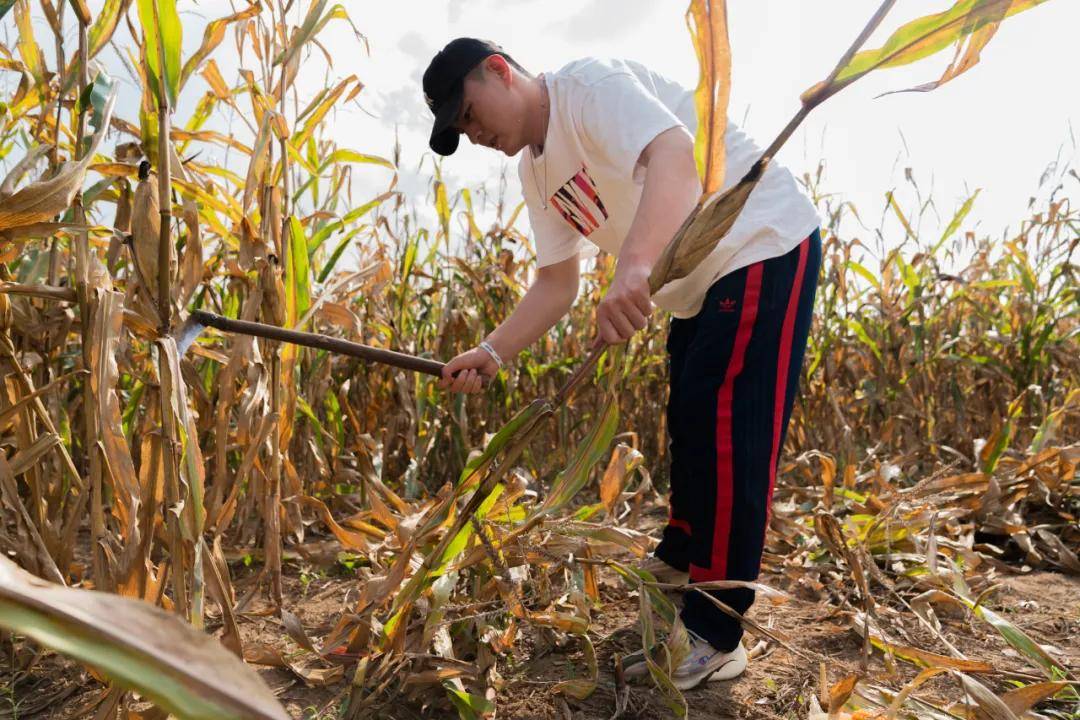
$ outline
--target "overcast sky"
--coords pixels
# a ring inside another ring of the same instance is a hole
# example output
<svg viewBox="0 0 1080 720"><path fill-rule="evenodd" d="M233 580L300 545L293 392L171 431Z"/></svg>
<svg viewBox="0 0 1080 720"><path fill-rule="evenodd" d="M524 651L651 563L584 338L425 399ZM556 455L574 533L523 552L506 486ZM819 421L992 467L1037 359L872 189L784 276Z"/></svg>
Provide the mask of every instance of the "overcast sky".
<svg viewBox="0 0 1080 720"><path fill-rule="evenodd" d="M797 175L827 161L826 188L854 201L867 224L877 225L887 189L903 183L907 166L924 192L931 187L947 223L954 207L976 188L983 188L972 215L987 233L997 234L1024 217L1027 205L1050 162L1077 162L1076 134L1080 132L1080 92L1076 92L1076 29L1080 27L1080 0L1054 0L1005 21L974 70L932 93L906 93L875 99L882 92L909 87L938 77L952 53L907 67L870 75L817 108L779 156ZM400 130L406 166L415 165L426 146L430 117L419 93L420 77L432 54L453 36L470 35L495 40L531 71L553 70L586 54L634 58L691 88L697 81L697 66L684 21L685 2L646 0L586 0L574 3L533 0L453 0L443 3L400 0L394 3L354 3L354 17L371 42L371 57L349 56L349 34L341 27L331 35L338 69L357 73L367 85L365 106L377 119L354 110L339 114L336 131L343 144L384 152L391 145L395 124ZM877 3L864 0L733 0L728 3L733 60L733 86L730 115L764 146L795 112L799 93L825 76L868 19ZM508 164L512 193L518 193L513 162L490 150L466 144L442 165L451 182L474 184L496 176ZM904 21L948 7L944 0L900 0L884 27L889 32ZM1080 195L1080 183L1071 178L1072 196Z"/></svg>
<svg viewBox="0 0 1080 720"><path fill-rule="evenodd" d="M887 189L903 184L909 166L924 193L931 189L946 223L955 207L977 187L983 190L970 218L994 236L1020 221L1048 166L1077 164L1076 134L1080 133L1080 93L1076 89L1076 29L1080 27L1080 0L1051 0L1004 23L976 68L935 92L874 96L935 79L951 57L951 51L909 67L872 74L826 102L812 114L778 157L799 176L826 160L826 189L854 202L867 225L878 225ZM332 22L320 37L335 61L331 78L355 73L366 86L356 102L338 110L329 123L341 146L390 156L397 131L403 148L401 187L422 207L433 158L426 145L431 117L421 98L420 77L432 55L451 38L468 35L495 40L532 72L551 71L578 57L591 55L633 58L690 87L696 84L697 66L684 21L684 0L475 0L368 2L346 0L344 4L371 46L368 56L345 23ZM878 3L862 0L730 0L729 21L734 63L730 115L764 146L796 111L799 93L825 76L865 23ZM514 160L465 142L455 155L443 161L443 173L452 190L487 182L494 191L500 173L506 168L512 200L520 198ZM179 0L185 29L185 56L198 46L204 22L243 4L227 0ZM906 20L948 7L949 0L901 0L869 46ZM300 86L302 101L327 85L320 53L302 71ZM386 187L387 172L358 167L358 192L375 193ZM183 120L206 88L198 77L185 89L178 115ZM236 78L227 58L235 52L231 34L216 55L228 81ZM134 122L138 115L131 99L121 101L120 113ZM1065 187L1075 198L1080 183L1071 177ZM297 0L297 13L309 4ZM126 46L126 31L117 37Z"/></svg>

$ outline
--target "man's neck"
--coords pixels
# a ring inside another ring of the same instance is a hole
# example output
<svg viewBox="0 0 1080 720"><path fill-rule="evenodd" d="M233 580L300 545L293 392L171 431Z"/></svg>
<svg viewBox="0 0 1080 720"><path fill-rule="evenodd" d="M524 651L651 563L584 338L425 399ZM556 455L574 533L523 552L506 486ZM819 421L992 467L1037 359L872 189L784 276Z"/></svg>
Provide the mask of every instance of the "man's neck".
<svg viewBox="0 0 1080 720"><path fill-rule="evenodd" d="M549 95L544 76L540 75L532 79L533 91L532 103L535 111L530 114L534 121L530 130L530 146L535 157L543 153L549 119L550 107Z"/></svg>

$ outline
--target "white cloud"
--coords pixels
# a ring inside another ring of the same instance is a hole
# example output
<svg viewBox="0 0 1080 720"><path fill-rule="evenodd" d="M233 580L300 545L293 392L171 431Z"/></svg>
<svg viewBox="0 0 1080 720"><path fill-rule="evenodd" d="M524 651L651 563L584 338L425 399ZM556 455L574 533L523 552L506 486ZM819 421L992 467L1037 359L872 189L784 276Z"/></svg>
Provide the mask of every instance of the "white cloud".
<svg viewBox="0 0 1080 720"><path fill-rule="evenodd" d="M543 32L544 35L559 37L563 41L587 43L602 35L607 40L625 35L647 23L651 15L663 5L652 0L590 0L580 10L566 18L550 23Z"/></svg>
<svg viewBox="0 0 1080 720"><path fill-rule="evenodd" d="M430 131L432 116L430 111L422 100L422 96L419 86L405 86L386 91L377 91L374 111L381 121L392 127L396 125L405 130L418 133L422 133Z"/></svg>
<svg viewBox="0 0 1080 720"><path fill-rule="evenodd" d="M421 67L425 67L430 60L435 54L439 48L430 43L421 35L417 32L413 31L407 31L399 40L396 47L403 53L421 63Z"/></svg>

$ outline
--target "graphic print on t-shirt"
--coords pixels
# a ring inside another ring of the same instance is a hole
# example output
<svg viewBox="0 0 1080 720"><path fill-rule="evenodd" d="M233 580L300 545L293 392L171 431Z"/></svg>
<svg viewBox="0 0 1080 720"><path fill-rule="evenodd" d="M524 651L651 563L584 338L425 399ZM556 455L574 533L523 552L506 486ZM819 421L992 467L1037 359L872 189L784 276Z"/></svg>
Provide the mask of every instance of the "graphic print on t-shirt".
<svg viewBox="0 0 1080 720"><path fill-rule="evenodd" d="M588 236L608 218L608 214L597 192L595 183L583 165L580 171L555 192L550 201L568 223L584 236Z"/></svg>

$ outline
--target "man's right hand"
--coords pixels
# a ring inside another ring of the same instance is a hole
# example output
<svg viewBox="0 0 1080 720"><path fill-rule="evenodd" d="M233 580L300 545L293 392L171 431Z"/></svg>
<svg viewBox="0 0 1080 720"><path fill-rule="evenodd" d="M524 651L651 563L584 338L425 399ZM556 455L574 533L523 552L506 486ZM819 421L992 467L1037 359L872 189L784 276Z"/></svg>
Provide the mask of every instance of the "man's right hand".
<svg viewBox="0 0 1080 720"><path fill-rule="evenodd" d="M492 356L479 346L458 355L446 363L442 371L442 378L439 382L439 387L455 392L477 393L482 389L484 378L494 378L498 371L498 366Z"/></svg>

